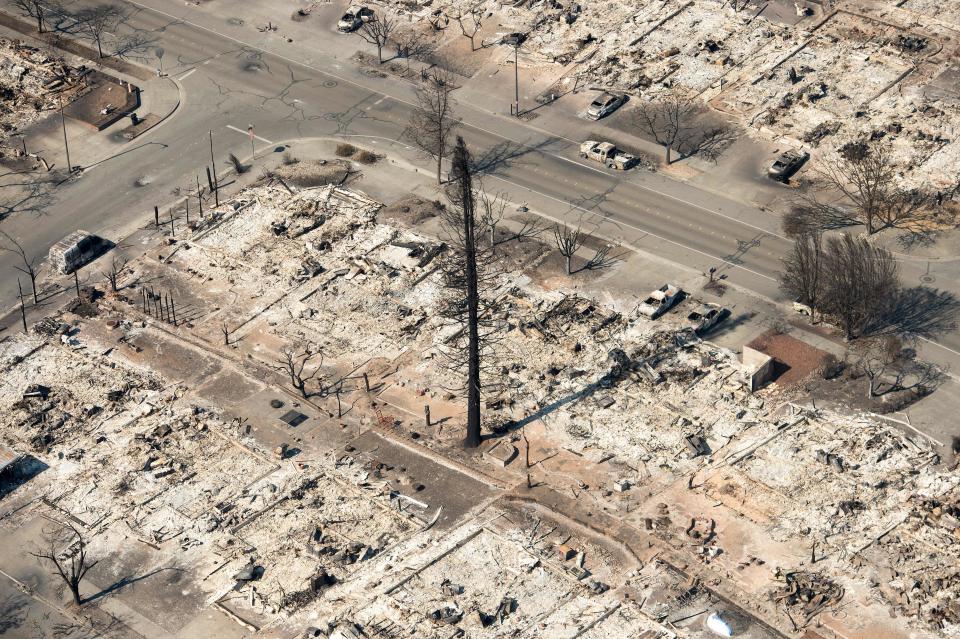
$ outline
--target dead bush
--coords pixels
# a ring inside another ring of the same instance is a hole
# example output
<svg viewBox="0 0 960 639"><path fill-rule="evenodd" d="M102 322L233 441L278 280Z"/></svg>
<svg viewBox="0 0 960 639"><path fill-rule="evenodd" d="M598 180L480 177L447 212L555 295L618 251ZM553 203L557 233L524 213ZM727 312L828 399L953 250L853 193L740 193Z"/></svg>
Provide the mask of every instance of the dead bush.
<svg viewBox="0 0 960 639"><path fill-rule="evenodd" d="M335 150L335 154L340 157L351 157L356 153L358 149L354 146L350 144L346 143L341 143L337 145Z"/></svg>
<svg viewBox="0 0 960 639"><path fill-rule="evenodd" d="M844 363L833 354L826 354L821 360L817 370L822 379L826 380L830 380L835 378L841 374L844 368Z"/></svg>
<svg viewBox="0 0 960 639"><path fill-rule="evenodd" d="M380 156L372 152L365 150L358 150L354 157L355 160L363 164L372 164L379 160Z"/></svg>

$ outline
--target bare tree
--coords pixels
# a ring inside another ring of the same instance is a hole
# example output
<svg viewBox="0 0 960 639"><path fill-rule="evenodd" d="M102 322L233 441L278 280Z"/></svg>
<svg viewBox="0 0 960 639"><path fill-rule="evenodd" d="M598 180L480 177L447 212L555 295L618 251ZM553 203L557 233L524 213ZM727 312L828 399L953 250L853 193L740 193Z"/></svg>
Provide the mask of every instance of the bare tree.
<svg viewBox="0 0 960 639"><path fill-rule="evenodd" d="M873 398L897 391L912 391L922 395L928 393L941 383L945 376L944 371L934 364L918 360L915 348L905 346L899 337L890 335L871 339L863 343L858 350L859 356L856 362L856 368L868 381L867 398Z"/></svg>
<svg viewBox="0 0 960 639"><path fill-rule="evenodd" d="M0 230L0 236L5 241L0 246L0 250L17 254L21 260L23 265L13 267L17 270L25 274L30 278L34 303L38 303L38 299L36 283L37 274L36 271L36 258L30 258L21 244L5 231Z"/></svg>
<svg viewBox="0 0 960 639"><path fill-rule="evenodd" d="M673 88L662 98L656 101L640 101L634 115L637 125L665 150L665 160L668 165L672 162L671 151L675 150L684 158L698 153L714 162L726 147L737 137L734 130L726 126L704 127L700 121L703 109L693 96Z"/></svg>
<svg viewBox="0 0 960 639"><path fill-rule="evenodd" d="M491 247L495 247L497 243L496 233L497 227L504 218L506 208L509 204L509 200L505 193L499 192L492 194L485 190L479 189L478 199L480 207L480 218L482 225L486 228L489 233L489 243Z"/></svg>
<svg viewBox="0 0 960 639"><path fill-rule="evenodd" d="M587 260L583 268L585 270L598 270L610 267L620 260L621 255L615 254L614 250L618 248L615 244L603 244L596 249L593 256Z"/></svg>
<svg viewBox="0 0 960 639"><path fill-rule="evenodd" d="M453 113L454 103L451 94L455 87L449 74L437 70L428 77L424 84L417 86L416 91L417 108L413 111L410 123L404 133L404 138L425 154L436 161L437 180L438 184L442 183L442 164L450 149L451 136L461 121Z"/></svg>
<svg viewBox="0 0 960 639"><path fill-rule="evenodd" d="M888 228L915 229L926 221L943 215L935 206L936 197L916 189L905 189L897 185L897 173L889 144L880 143L875 145L861 144L843 148L837 156L824 158L814 170L825 186L840 192L847 206L825 204L817 200L816 194L807 197L806 206L809 220L823 228L836 228L842 225L863 224L869 234Z"/></svg>
<svg viewBox="0 0 960 639"><path fill-rule="evenodd" d="M413 29L402 32L399 36L395 36L395 42L397 50L396 55L405 59L406 63L406 71L410 73L410 63L411 59L421 57L432 51L434 47L433 43L421 33Z"/></svg>
<svg viewBox="0 0 960 639"><path fill-rule="evenodd" d="M291 385L301 394L304 399L324 394L325 390L324 383L325 379L322 369L324 357L321 351L312 351L308 349L298 355L293 349L285 349L282 353L282 358L278 361L283 371L288 375ZM315 380L317 381L318 391L308 391L306 386ZM305 370L309 366L313 371L305 375ZM314 358L319 356L319 361L314 363Z"/></svg>
<svg viewBox="0 0 960 639"><path fill-rule="evenodd" d="M491 389L491 385L484 383L485 379L494 379L489 366L496 334L499 330L497 319L497 303L491 292L497 276L493 268L492 247L484 248L482 240L484 229L476 220L476 191L472 174L473 168L471 156L463 139L459 136L453 154L453 164L448 195L452 205L445 209L442 220L449 250L442 261L445 288L451 293L442 307L443 317L459 328L445 350L451 371L465 376L467 395L467 430L463 445L471 449L479 446L481 439L481 393ZM482 368L486 360L489 367Z"/></svg>
<svg viewBox="0 0 960 639"><path fill-rule="evenodd" d="M44 22L47 17L57 11L56 3L46 0L11 0L11 4L23 14L36 20L38 32L42 33L44 30Z"/></svg>
<svg viewBox="0 0 960 639"><path fill-rule="evenodd" d="M104 35L115 30L117 26L124 16L123 10L117 5L107 4L109 5L98 5L94 7L83 9L75 14L78 28L89 37L96 45L99 58L104 58L102 45Z"/></svg>
<svg viewBox="0 0 960 639"><path fill-rule="evenodd" d="M890 252L882 248L874 246L865 238L844 234L839 237L832 237L827 240L826 249L822 257L824 285L820 307L824 312L837 318L840 322L847 340L860 336L866 328L882 319L895 299L900 287L897 264Z"/></svg>
<svg viewBox="0 0 960 639"><path fill-rule="evenodd" d="M475 38L481 29L484 16L484 10L482 5L474 5L465 12L459 13L456 18L461 31L462 35L470 40L472 51L476 51Z"/></svg>
<svg viewBox="0 0 960 639"><path fill-rule="evenodd" d="M780 288L792 298L798 300L810 308L811 322L816 323L816 313L825 283L825 278L823 272L823 249L821 235L813 233L807 233L795 239L789 255L783 259L783 270L780 274Z"/></svg>
<svg viewBox="0 0 960 639"><path fill-rule="evenodd" d="M117 292L119 280L129 261L128 259L114 256L111 261L107 270L102 272L108 281L113 292Z"/></svg>
<svg viewBox="0 0 960 639"><path fill-rule="evenodd" d="M377 47L378 53L378 61L382 64L383 60L382 51L389 41L391 35L397 27L397 21L382 12L375 15L373 19L367 22L364 22L356 33L367 42Z"/></svg>
<svg viewBox="0 0 960 639"><path fill-rule="evenodd" d="M579 225L573 230L565 225L556 224L553 229L555 243L561 255L565 258L566 272L567 275L572 274L572 257L583 245L585 238Z"/></svg>
<svg viewBox="0 0 960 639"><path fill-rule="evenodd" d="M44 531L43 546L36 552L29 553L36 558L50 563L53 567L53 573L61 578L69 589L76 605L82 605L83 600L80 594L80 584L89 571L96 565L99 561L89 561L87 557L87 544L80 531L71 524L65 524L61 529Z"/></svg>

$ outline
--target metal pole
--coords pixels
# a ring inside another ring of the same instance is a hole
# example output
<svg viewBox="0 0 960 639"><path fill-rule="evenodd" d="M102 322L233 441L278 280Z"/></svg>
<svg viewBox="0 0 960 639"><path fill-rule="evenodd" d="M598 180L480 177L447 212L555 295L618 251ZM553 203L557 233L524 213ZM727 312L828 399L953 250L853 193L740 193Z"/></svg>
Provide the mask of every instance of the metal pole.
<svg viewBox="0 0 960 639"><path fill-rule="evenodd" d="M25 308L20 280L18 276L17 280L18 284L18 293L20 301L23 327L25 333L28 331L26 317Z"/></svg>
<svg viewBox="0 0 960 639"><path fill-rule="evenodd" d="M205 167L206 174L208 181L209 190L212 192L214 191L214 187L211 173L209 165Z"/></svg>
<svg viewBox="0 0 960 639"><path fill-rule="evenodd" d="M189 217L189 197L188 195L185 199L185 208L186 222L188 229L190 224Z"/></svg>
<svg viewBox="0 0 960 639"><path fill-rule="evenodd" d="M59 99L63 134L65 146L68 174L72 172L72 166L70 158L67 134L65 123L65 119L62 93L59 93Z"/></svg>
<svg viewBox="0 0 960 639"><path fill-rule="evenodd" d="M147 303L147 298L146 289L143 287L141 287L142 297L142 305L144 314L148 314Z"/></svg>
<svg viewBox="0 0 960 639"><path fill-rule="evenodd" d="M173 320L174 326L177 326L177 321L175 309L175 304L173 299L171 295L170 301L171 309Z"/></svg>
<svg viewBox="0 0 960 639"><path fill-rule="evenodd" d="M215 163L212 130L210 130L209 133L210 146L211 162L213 177L213 187L215 198L215 206L219 207L219 186Z"/></svg>
<svg viewBox="0 0 960 639"><path fill-rule="evenodd" d="M519 90L518 62L518 56L519 44L515 44L515 107L516 117L519 117L520 113Z"/></svg>
<svg viewBox="0 0 960 639"><path fill-rule="evenodd" d="M171 236L175 238L174 217L173 208L171 208L170 211L170 218Z"/></svg>
<svg viewBox="0 0 960 639"><path fill-rule="evenodd" d="M154 206L155 218L155 226L158 230L159 228L159 211L158 206Z"/></svg>
<svg viewBox="0 0 960 639"><path fill-rule="evenodd" d="M75 284L78 301L80 298L80 293L79 284L78 273L79 269L78 269L74 271L75 279Z"/></svg>
<svg viewBox="0 0 960 639"><path fill-rule="evenodd" d="M197 187L197 193L199 210L200 218L203 219L202 200L202 193L200 184L199 175L196 175Z"/></svg>

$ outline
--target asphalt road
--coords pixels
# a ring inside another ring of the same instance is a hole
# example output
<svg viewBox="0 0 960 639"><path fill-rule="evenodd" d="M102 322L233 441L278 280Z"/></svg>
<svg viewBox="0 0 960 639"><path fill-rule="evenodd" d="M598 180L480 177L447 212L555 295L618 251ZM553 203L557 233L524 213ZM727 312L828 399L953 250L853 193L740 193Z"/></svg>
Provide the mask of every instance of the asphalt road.
<svg viewBox="0 0 960 639"><path fill-rule="evenodd" d="M255 125L258 153L272 152L281 143L308 137L341 136L383 144L400 139L412 112L412 87L398 79L372 77L336 60L302 64L286 56L266 52L238 37L190 19L177 19L164 12L138 5L123 28L145 32L165 50L164 69L182 86L182 105L174 117L146 137L151 144L134 143L120 149L128 152L57 188L50 203L35 216L10 217L0 228L18 237L33 255L44 256L49 246L73 229L82 228L114 237L134 219L146 220L153 206L172 200L171 190L210 163L208 131L215 131L216 160L222 169L228 151L242 157L251 155L246 126ZM476 156L485 161L488 183L550 217L584 225L628 245L702 272L713 266L731 282L769 298L779 299L775 276L790 242L775 231L777 221L758 211L744 213L744 206L694 187L636 171L622 175L578 158L576 141L561 134L548 135L534 127L460 103L461 131ZM0 301L7 307L16 299L16 280L0 279ZM960 336L953 334L940 339L947 360L960 355ZM431 163L396 144L392 148L428 171ZM0 254L0 273L10 273L17 262L12 254ZM906 279L911 282L922 264L904 264Z"/></svg>

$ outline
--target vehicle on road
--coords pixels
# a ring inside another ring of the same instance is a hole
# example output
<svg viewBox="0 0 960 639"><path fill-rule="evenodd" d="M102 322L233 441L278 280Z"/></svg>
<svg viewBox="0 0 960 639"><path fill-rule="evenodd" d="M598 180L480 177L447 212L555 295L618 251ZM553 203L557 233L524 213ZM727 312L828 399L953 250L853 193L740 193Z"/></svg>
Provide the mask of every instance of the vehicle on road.
<svg viewBox="0 0 960 639"><path fill-rule="evenodd" d="M786 182L794 174L798 171L809 158L810 154L805 151L787 150L778 156L768 170L768 177L777 181Z"/></svg>
<svg viewBox="0 0 960 639"><path fill-rule="evenodd" d="M719 323L726 315L728 311L719 305L711 303L703 303L693 311L687 315L686 324L690 328L698 335L704 334Z"/></svg>
<svg viewBox="0 0 960 639"><path fill-rule="evenodd" d="M96 235L78 229L64 238L51 247L48 256L51 264L59 273L69 274L91 262L111 248L114 244Z"/></svg>
<svg viewBox="0 0 960 639"><path fill-rule="evenodd" d="M677 286L670 284L665 284L653 292L642 302L638 305L637 310L640 314L652 319L656 319L675 305L683 297L683 291Z"/></svg>
<svg viewBox="0 0 960 639"><path fill-rule="evenodd" d="M620 170L627 170L638 164L639 158L631 154L619 151L613 143L596 141L591 140L581 144L580 149L580 157L594 160L603 164L609 168Z"/></svg>
<svg viewBox="0 0 960 639"><path fill-rule="evenodd" d="M337 25L338 30L345 33L353 32L361 27L363 23L369 22L375 19L375 15L372 9L365 6L351 5L343 15Z"/></svg>
<svg viewBox="0 0 960 639"><path fill-rule="evenodd" d="M626 94L612 94L605 92L595 98L586 111L586 117L593 120L599 120L614 112L626 102L627 98Z"/></svg>

